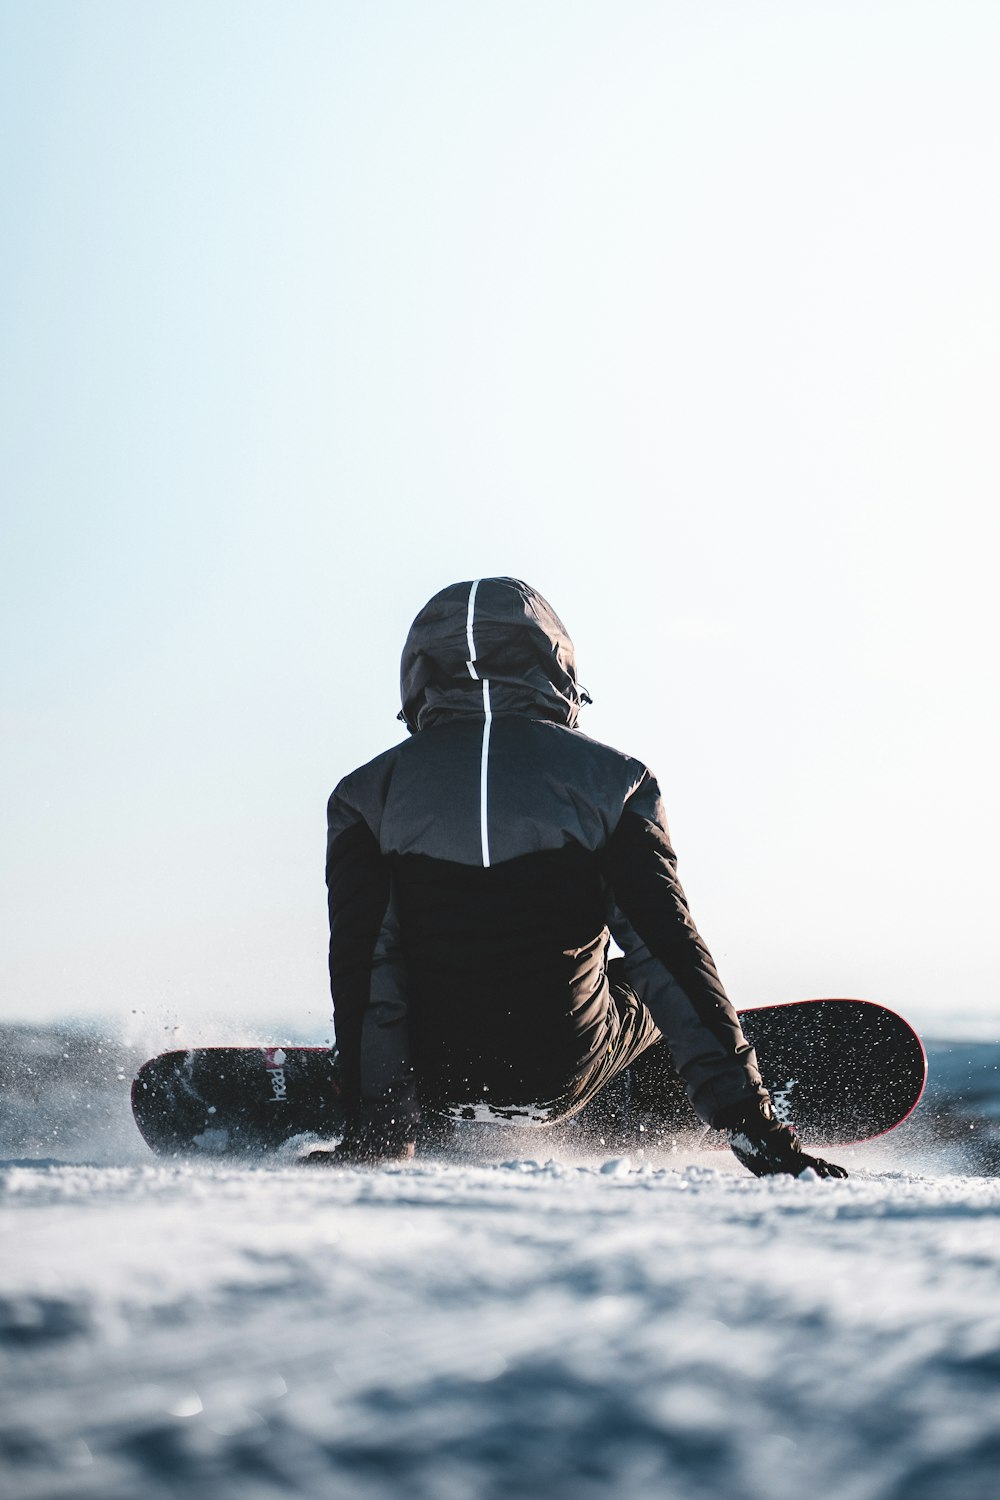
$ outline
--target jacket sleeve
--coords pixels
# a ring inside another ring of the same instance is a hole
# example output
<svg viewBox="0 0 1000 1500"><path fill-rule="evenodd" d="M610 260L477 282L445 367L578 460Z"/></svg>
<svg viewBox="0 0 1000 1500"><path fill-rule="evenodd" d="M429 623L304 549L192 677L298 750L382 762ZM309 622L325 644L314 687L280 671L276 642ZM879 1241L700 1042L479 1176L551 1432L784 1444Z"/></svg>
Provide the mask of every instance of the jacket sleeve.
<svg viewBox="0 0 1000 1500"><path fill-rule="evenodd" d="M392 1126L405 1136L416 1119L416 1104L408 1049L405 971L396 922L391 873L373 832L340 786L329 801L326 873L330 924L330 974L336 1036L342 1073L342 1090L350 1129L369 1127L385 1130Z"/></svg>
<svg viewBox="0 0 1000 1500"><path fill-rule="evenodd" d="M622 816L605 850L604 868L613 903L609 926L625 955L626 978L650 1012L665 1040L697 1114L707 1125L737 1105L767 1098L754 1053L744 1037L737 1014L729 1000L710 953L692 919L680 881L660 793L654 778L645 770L625 804Z"/></svg>

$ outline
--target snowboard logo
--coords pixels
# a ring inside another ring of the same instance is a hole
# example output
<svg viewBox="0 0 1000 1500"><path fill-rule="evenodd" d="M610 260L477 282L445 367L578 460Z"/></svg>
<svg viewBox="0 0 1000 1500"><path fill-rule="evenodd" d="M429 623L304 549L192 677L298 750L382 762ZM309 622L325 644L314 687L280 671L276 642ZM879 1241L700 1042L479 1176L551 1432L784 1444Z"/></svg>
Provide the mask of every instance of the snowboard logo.
<svg viewBox="0 0 1000 1500"><path fill-rule="evenodd" d="M268 1075L272 1092L269 1103L287 1103L287 1085L284 1065L286 1061L286 1052L280 1048L263 1048L264 1065Z"/></svg>

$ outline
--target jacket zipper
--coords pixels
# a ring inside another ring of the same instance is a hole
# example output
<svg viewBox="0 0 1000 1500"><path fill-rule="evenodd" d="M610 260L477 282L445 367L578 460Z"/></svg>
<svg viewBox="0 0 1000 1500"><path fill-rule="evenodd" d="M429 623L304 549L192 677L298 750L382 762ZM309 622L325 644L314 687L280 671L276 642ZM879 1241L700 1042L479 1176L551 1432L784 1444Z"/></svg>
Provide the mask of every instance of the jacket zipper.
<svg viewBox="0 0 1000 1500"><path fill-rule="evenodd" d="M491 866L488 827L488 763L492 716L489 680L481 677L475 667L476 651L474 637L474 616L476 596L480 580L476 580L471 584L468 606L467 621L468 669L473 679L482 681L484 722L481 755L480 778L480 826L483 868Z"/></svg>

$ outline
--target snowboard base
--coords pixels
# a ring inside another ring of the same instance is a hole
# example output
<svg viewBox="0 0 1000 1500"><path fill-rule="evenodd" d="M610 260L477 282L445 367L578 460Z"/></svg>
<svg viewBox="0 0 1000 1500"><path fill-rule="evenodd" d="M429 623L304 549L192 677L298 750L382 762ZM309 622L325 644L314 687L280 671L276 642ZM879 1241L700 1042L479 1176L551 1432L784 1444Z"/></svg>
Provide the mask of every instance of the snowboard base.
<svg viewBox="0 0 1000 1500"><path fill-rule="evenodd" d="M739 1014L744 1034L756 1051L760 1069L778 1119L794 1127L809 1147L848 1145L876 1138L900 1124L918 1104L926 1082L926 1057L919 1036L902 1017L882 1005L855 999L817 999L743 1010ZM581 1112L580 1127L591 1133L598 1129L619 1148L656 1145L706 1130L694 1115L665 1043L657 1043Z"/></svg>

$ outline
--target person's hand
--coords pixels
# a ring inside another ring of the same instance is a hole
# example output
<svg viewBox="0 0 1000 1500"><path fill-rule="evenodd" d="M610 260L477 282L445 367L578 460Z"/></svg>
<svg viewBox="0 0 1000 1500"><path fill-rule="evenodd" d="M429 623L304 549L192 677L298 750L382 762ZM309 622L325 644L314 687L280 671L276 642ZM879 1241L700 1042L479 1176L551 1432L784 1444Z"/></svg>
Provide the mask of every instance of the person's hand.
<svg viewBox="0 0 1000 1500"><path fill-rule="evenodd" d="M762 1102L738 1121L729 1126L730 1146L737 1159L756 1176L789 1175L797 1177L810 1168L822 1179L845 1179L849 1175L843 1167L805 1152L795 1131L775 1118L768 1103Z"/></svg>
<svg viewBox="0 0 1000 1500"><path fill-rule="evenodd" d="M366 1166L375 1167L380 1165L410 1161L414 1158L415 1144L412 1140L402 1139L398 1134L362 1128L349 1131L334 1149L316 1149L302 1158L304 1164L337 1167Z"/></svg>

